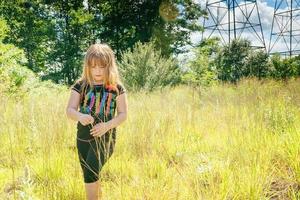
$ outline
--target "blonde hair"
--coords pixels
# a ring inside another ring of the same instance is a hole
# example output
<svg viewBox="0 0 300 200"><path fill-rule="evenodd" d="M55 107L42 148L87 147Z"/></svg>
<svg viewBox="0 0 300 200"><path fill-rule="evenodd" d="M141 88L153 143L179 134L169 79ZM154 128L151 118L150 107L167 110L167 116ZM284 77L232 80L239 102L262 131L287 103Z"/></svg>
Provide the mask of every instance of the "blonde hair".
<svg viewBox="0 0 300 200"><path fill-rule="evenodd" d="M91 66L96 62L96 63L100 63L105 66L104 78L104 84L105 86L110 85L116 85L117 83L121 84L121 82L113 50L106 44L104 43L99 44L97 43L98 44L93 44L89 47L87 51L84 59L83 70L80 80L84 81L90 85L91 86L93 86L92 77L90 70Z"/></svg>
<svg viewBox="0 0 300 200"><path fill-rule="evenodd" d="M103 66L105 66L104 76L103 77L104 87L108 88L106 87L112 88L118 92L119 92L118 89L117 84L121 85L123 86L122 82L121 82L119 74L115 56L113 51L110 47L110 46L104 43L95 43L97 44L92 44L88 49L84 58L83 69L81 76L77 81L82 83L82 87L81 96L82 97L86 90L87 86L94 87L93 79L90 70L93 64L98 63L96 64L100 63Z"/></svg>

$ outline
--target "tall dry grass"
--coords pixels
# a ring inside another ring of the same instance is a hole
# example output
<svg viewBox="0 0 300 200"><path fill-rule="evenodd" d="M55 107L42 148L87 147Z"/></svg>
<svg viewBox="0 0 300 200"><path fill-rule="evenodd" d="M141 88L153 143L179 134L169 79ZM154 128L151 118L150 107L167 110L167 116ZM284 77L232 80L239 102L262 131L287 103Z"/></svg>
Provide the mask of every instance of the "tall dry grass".
<svg viewBox="0 0 300 200"><path fill-rule="evenodd" d="M148 93L128 93L129 112L127 121L117 128L117 145L114 153L101 172L101 182L104 199L192 199L300 199L300 79L286 82L251 80L247 79L236 85L217 85L202 91L200 96L187 86ZM51 90L32 93L17 103L12 98L1 97L0 116L0 199L84 199L85 195L83 179L76 152L76 122L66 119L65 110L70 91L60 92Z"/></svg>

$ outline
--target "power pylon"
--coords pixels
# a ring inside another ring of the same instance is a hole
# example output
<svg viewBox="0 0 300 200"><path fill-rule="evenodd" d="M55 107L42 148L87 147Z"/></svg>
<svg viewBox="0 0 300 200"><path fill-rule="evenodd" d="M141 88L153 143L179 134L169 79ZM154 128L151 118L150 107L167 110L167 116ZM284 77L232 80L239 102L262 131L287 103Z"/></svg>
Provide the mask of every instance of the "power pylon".
<svg viewBox="0 0 300 200"><path fill-rule="evenodd" d="M262 29L260 16L256 0L206 0L206 10L208 15L208 19L204 19L203 24L204 29L208 34L208 39L212 36L220 36L221 40L223 44L228 44L234 39L245 38L250 40L252 45L250 46L257 48L261 48L266 51L266 47L265 42L263 31ZM202 38L202 40L204 36L204 32Z"/></svg>
<svg viewBox="0 0 300 200"><path fill-rule="evenodd" d="M271 54L278 52L282 55L288 56L299 55L300 53L300 44L299 46L300 40L300 0L276 0L274 10L274 14L273 18L268 52Z"/></svg>

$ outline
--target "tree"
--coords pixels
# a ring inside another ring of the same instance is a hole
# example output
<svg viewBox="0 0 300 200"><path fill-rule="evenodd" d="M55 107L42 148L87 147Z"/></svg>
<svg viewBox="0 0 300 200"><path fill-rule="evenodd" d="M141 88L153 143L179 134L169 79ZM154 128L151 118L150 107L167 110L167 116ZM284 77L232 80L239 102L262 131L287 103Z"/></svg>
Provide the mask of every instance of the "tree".
<svg viewBox="0 0 300 200"><path fill-rule="evenodd" d="M249 54L245 60L245 65L244 69L243 76L247 77L249 76L254 77L258 77L259 79L267 77L270 75L270 71L271 71L268 61L269 56L268 55L265 51L261 50L253 50L249 52Z"/></svg>
<svg viewBox="0 0 300 200"><path fill-rule="evenodd" d="M109 44L115 50L118 61L121 57L121 53L129 48L132 49L135 43L139 41L143 43L154 40L156 49L161 51L162 56L166 58L183 51L182 47L191 43L189 35L193 32L202 30L202 26L198 25L197 20L202 14L201 7L191 0L155 0L151 1L147 0L125 0L121 1L115 0L91 0L87 1L77 0L34 0L30 1L22 0L15 1L9 0L0 2L0 12L8 22L10 32L3 41L11 43L24 50L28 63L28 67L38 74L44 79L51 79L58 83L62 83L72 84L77 77L81 74L83 57L86 50L90 44L94 43L98 40Z"/></svg>
<svg viewBox="0 0 300 200"><path fill-rule="evenodd" d="M250 41L243 39L237 39L232 41L229 45L225 45L217 54L215 61L215 65L217 69L218 77L221 80L225 81L229 81L233 83L236 83L244 74L246 70L245 69L245 64L247 57L249 54L251 49L250 45Z"/></svg>
<svg viewBox="0 0 300 200"><path fill-rule="evenodd" d="M161 49L163 56L169 56L172 54L178 55L180 53L184 53L189 50L182 48L190 44L192 47L191 34L197 32L201 32L205 29L199 24L199 18L205 14L204 10L202 10L200 5L196 3L192 0L164 0L160 2L159 11L159 15L162 16L158 18L153 29L153 35L152 37L155 41L157 48Z"/></svg>
<svg viewBox="0 0 300 200"><path fill-rule="evenodd" d="M13 44L18 47L24 50L25 55L28 61L27 66L35 72L39 72L46 69L46 61L45 56L49 53L49 49L44 47L47 47L47 41L50 33L49 29L53 24L47 17L43 9L43 5L36 1L27 1L21 0L19 1L0 1L0 12L2 16L6 21L9 28L9 32L2 42L7 43Z"/></svg>
<svg viewBox="0 0 300 200"><path fill-rule="evenodd" d="M215 82L217 79L217 74L213 64L213 60L216 53L220 47L219 46L219 39L217 38L213 38L202 41L197 47L196 47L191 51L194 52L194 58L189 61L191 62L188 62L188 71L184 73L183 78L182 78L184 82L195 87L204 86L208 86Z"/></svg>
<svg viewBox="0 0 300 200"><path fill-rule="evenodd" d="M47 69L44 74L43 79L51 79L57 82L63 82L71 85L78 77L82 72L83 55L86 49L95 39L92 33L94 16L88 12L88 8L84 7L81 0L66 0L62 1L56 0L46 2L48 10L48 15L51 20L56 22L56 25L53 30L55 33L51 39L49 44L52 51L49 54L47 58L49 64Z"/></svg>

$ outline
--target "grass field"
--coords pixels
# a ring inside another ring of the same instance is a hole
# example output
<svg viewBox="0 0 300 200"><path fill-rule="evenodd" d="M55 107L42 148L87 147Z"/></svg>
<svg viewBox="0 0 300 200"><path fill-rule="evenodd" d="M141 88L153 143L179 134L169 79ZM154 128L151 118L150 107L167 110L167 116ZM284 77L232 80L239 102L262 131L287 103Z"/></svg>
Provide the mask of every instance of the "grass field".
<svg viewBox="0 0 300 200"><path fill-rule="evenodd" d="M114 153L101 172L101 182L104 199L111 200L130 199L139 200L178 199L182 200L205 199L213 200L224 199L300 199L300 79L287 82L244 80L236 86L232 85L217 85L202 91L200 95L187 86L180 86L151 93L128 93L128 119L117 130L117 145ZM60 91L52 90L41 90L30 94L21 101L16 103L14 98L1 97L0 116L0 199L73 199L85 199L84 184L76 152L76 122L66 118L65 109L69 95L67 88Z"/></svg>

